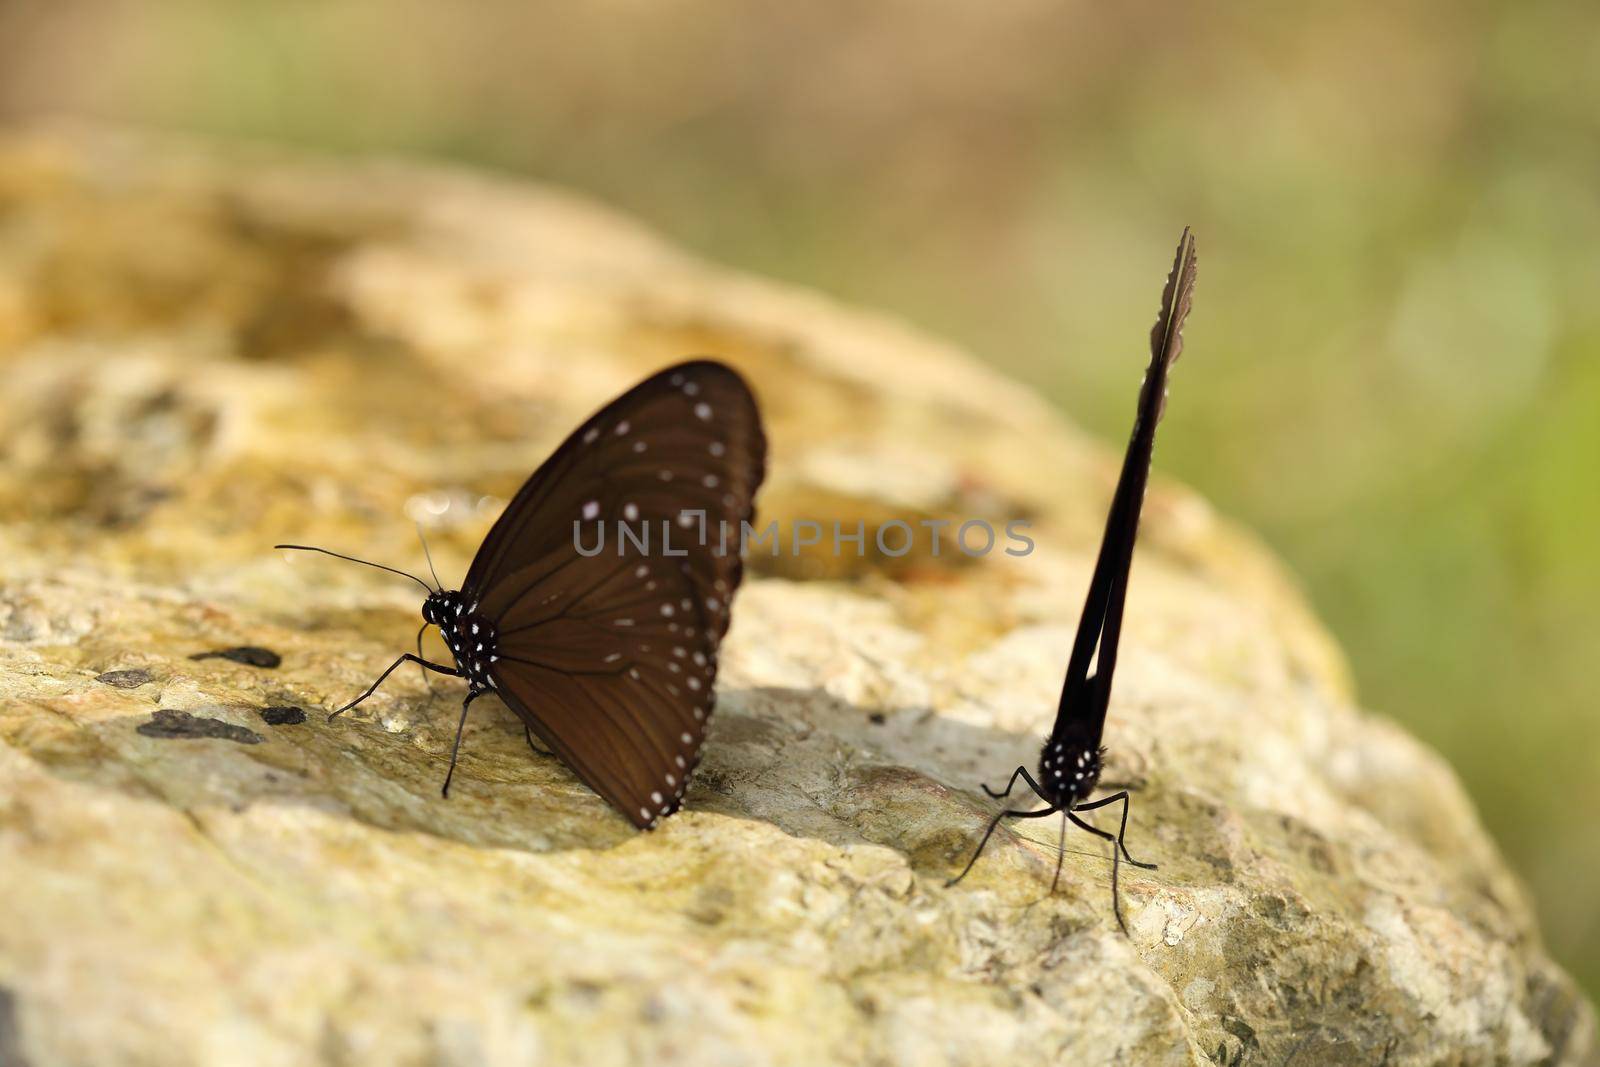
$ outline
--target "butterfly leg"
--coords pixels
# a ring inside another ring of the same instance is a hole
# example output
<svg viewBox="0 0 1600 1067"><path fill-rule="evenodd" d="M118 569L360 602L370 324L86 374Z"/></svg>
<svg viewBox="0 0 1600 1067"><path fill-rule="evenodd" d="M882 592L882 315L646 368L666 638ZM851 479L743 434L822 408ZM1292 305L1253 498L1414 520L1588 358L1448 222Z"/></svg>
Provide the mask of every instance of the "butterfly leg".
<svg viewBox="0 0 1600 1067"><path fill-rule="evenodd" d="M1025 766L1019 766L1013 774L1004 791L997 792L988 787L986 783L979 783L990 798L1001 799L1008 797L1014 788L1018 777L1025 779L1028 785L1037 796L1048 801L1048 797L1043 794L1040 787L1030 774Z"/></svg>
<svg viewBox="0 0 1600 1067"><path fill-rule="evenodd" d="M550 757L555 754L548 750L540 748L535 742L530 728L524 723L525 737L530 748L535 754L544 757Z"/></svg>
<svg viewBox="0 0 1600 1067"><path fill-rule="evenodd" d="M1053 806L1036 811L1020 810L1009 810L1000 812L990 822L972 857L961 873L947 882L946 887L952 886L959 882L969 873L986 846L988 841L1001 821L1006 818L1040 818L1055 814L1059 809Z"/></svg>
<svg viewBox="0 0 1600 1067"><path fill-rule="evenodd" d="M1134 860L1127 851L1124 842L1129 809L1129 794L1125 789L1092 803L1076 805L1074 811L1092 810L1121 801L1123 806L1119 830L1114 839L1123 857L1131 864L1142 869L1153 870L1158 869L1156 864L1144 863ZM1114 838L1102 831L1096 831L1100 836L1104 836L1109 840Z"/></svg>
<svg viewBox="0 0 1600 1067"><path fill-rule="evenodd" d="M1091 825L1072 812L1067 812L1067 817L1080 827L1097 836L1113 843L1113 859L1112 882L1114 912L1125 937L1128 933L1120 908L1119 877L1120 858L1126 858L1129 863L1144 869L1156 869L1155 864L1147 864L1136 861L1127 853L1124 842L1129 807L1127 791L1119 792L1090 804L1079 805L1075 811L1092 810L1120 801L1124 805L1118 833L1114 835Z"/></svg>
<svg viewBox="0 0 1600 1067"><path fill-rule="evenodd" d="M1058 838L1058 859L1050 890L1051 896L1055 893L1064 861L1065 851L1065 842L1067 819L1064 812L1064 816L1062 820Z"/></svg>
<svg viewBox="0 0 1600 1067"><path fill-rule="evenodd" d="M418 660L422 659L423 654L422 647L422 637L430 624L425 622L419 630L416 637L416 653ZM431 696L436 694L429 679L427 668L419 665L419 671Z"/></svg>
<svg viewBox="0 0 1600 1067"><path fill-rule="evenodd" d="M456 765L459 748L469 707L472 702L482 691L473 689L467 696L463 702L461 715L452 748L449 768L441 792L442 796L447 799L451 782Z"/></svg>
<svg viewBox="0 0 1600 1067"><path fill-rule="evenodd" d="M1114 914L1124 935L1129 936L1127 926L1120 909L1119 874L1119 858L1116 846L1117 840L1115 836L1088 823L1069 811L1066 815L1075 825L1097 836L1113 842L1113 853L1112 886Z"/></svg>
<svg viewBox="0 0 1600 1067"><path fill-rule="evenodd" d="M354 700L341 707L329 715L330 721L354 707L372 695L387 677L403 663L409 661L418 663L422 668L451 676L460 676L460 671L453 667L448 667L433 663L411 653L405 653L389 666L367 690Z"/></svg>

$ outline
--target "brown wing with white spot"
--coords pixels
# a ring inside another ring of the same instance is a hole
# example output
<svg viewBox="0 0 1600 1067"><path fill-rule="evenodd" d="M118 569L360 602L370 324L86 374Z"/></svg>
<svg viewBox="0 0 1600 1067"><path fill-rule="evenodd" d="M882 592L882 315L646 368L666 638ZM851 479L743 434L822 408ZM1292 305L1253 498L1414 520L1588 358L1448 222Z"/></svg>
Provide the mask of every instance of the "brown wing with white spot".
<svg viewBox="0 0 1600 1067"><path fill-rule="evenodd" d="M491 673L502 698L591 786L642 828L675 811L699 754L714 701L717 655L742 570L738 551L740 522L749 521L764 468L765 446L754 398L736 373L721 364L699 361L666 369L615 401L579 428L526 483L481 547L463 591L496 626L499 638Z"/></svg>

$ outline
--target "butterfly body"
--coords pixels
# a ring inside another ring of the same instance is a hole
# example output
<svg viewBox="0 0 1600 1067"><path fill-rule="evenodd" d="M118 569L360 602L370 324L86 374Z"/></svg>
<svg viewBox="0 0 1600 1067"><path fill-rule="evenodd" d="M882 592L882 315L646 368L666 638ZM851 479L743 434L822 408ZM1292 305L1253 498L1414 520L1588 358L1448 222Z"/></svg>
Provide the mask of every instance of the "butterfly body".
<svg viewBox="0 0 1600 1067"><path fill-rule="evenodd" d="M470 601L460 590L446 590L428 595L421 614L426 622L437 627L454 660L457 672L468 681L470 692L484 692L495 688L491 667L498 659L498 639L497 628L493 620L477 612L478 602Z"/></svg>
<svg viewBox="0 0 1600 1067"><path fill-rule="evenodd" d="M1103 750L1097 746L1087 746L1062 739L1050 738L1042 748L1038 770L1039 791L1055 806L1063 810L1072 810L1089 797L1097 786L1103 766Z"/></svg>

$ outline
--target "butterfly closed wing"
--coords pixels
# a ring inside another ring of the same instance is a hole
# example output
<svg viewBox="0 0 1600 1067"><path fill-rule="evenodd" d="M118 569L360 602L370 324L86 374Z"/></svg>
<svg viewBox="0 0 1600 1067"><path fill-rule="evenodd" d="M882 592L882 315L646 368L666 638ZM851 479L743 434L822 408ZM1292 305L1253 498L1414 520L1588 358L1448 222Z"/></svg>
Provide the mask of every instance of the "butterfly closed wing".
<svg viewBox="0 0 1600 1067"><path fill-rule="evenodd" d="M423 606L424 623L438 626L455 663L452 667L405 654L340 714L369 696L393 669L408 660L469 681L461 722L475 697L494 691L581 779L642 829L677 810L699 756L713 707L718 655L742 572L739 535L764 474L765 440L755 399L741 377L725 364L703 360L668 367L626 392L580 425L526 481L486 536L459 590L431 590Z"/></svg>
<svg viewBox="0 0 1600 1067"><path fill-rule="evenodd" d="M1113 903L1117 920L1126 933L1117 892L1118 856L1146 870L1155 866L1134 861L1124 846L1129 796L1125 790L1089 803L1103 767L1102 736L1116 661L1130 567L1153 453L1155 430L1165 410L1168 372L1182 351L1182 327L1192 303L1196 269L1195 241L1185 228L1163 294L1160 313L1151 333L1151 360L1140 391L1135 421L1067 668L1056 720L1041 752L1037 780L1023 767L1017 767L1004 791L984 790L998 799L1009 795L1020 777L1047 806L1038 810L1004 810L993 818L967 866L950 884L958 882L971 870L1001 820L1008 818L1038 818L1063 813L1062 834L1068 821L1097 836L1113 841ZM1088 823L1076 813L1122 803L1121 829L1113 835Z"/></svg>

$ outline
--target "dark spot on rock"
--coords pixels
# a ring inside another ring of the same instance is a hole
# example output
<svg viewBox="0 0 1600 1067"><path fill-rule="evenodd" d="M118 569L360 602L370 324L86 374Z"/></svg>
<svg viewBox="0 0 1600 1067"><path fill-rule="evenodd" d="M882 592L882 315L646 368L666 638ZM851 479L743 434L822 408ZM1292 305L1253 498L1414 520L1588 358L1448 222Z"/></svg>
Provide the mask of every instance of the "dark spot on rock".
<svg viewBox="0 0 1600 1067"><path fill-rule="evenodd" d="M871 993L860 993L852 996L852 1000L855 1006L861 1014L869 1018L873 1018L881 1015L882 1007L879 999Z"/></svg>
<svg viewBox="0 0 1600 1067"><path fill-rule="evenodd" d="M135 688L152 681L152 675L145 669L126 669L106 672L96 676L95 681L120 688L130 689Z"/></svg>
<svg viewBox="0 0 1600 1067"><path fill-rule="evenodd" d="M162 709L154 712L150 721L137 727L137 732L145 736L166 739L221 739L243 744L259 744L265 739L247 728L217 719L193 716L185 712Z"/></svg>
<svg viewBox="0 0 1600 1067"><path fill-rule="evenodd" d="M686 910L686 916L693 921L706 926L716 926L724 921L735 902L732 892L725 887L719 886L710 886L702 890L690 904Z"/></svg>
<svg viewBox="0 0 1600 1067"><path fill-rule="evenodd" d="M886 723L887 719L885 714L880 712L871 712L868 717L870 722L876 725L882 725Z"/></svg>
<svg viewBox="0 0 1600 1067"><path fill-rule="evenodd" d="M574 999L589 1003L598 1002L607 990L605 986L597 982L580 979L574 981L569 985L568 992Z"/></svg>
<svg viewBox="0 0 1600 1067"><path fill-rule="evenodd" d="M193 660L202 660L212 658L221 658L247 665L265 668L277 668L281 662L281 657L271 650L257 646L241 646L232 648L194 654L189 657Z"/></svg>
<svg viewBox="0 0 1600 1067"><path fill-rule="evenodd" d="M658 996L651 996L645 1001L640 1010L641 1019L648 1024L662 1024L670 1017L670 1010L662 997Z"/></svg>
<svg viewBox="0 0 1600 1067"><path fill-rule="evenodd" d="M7 1067L26 1067L29 1061L24 1057L19 1026L17 1020L15 995L8 989L0 986L0 1065Z"/></svg>
<svg viewBox="0 0 1600 1067"><path fill-rule="evenodd" d="M132 484L121 486L111 492L96 495L87 500L86 517L109 530L126 530L135 527L157 506L175 495L170 488L154 485Z"/></svg>
<svg viewBox="0 0 1600 1067"><path fill-rule="evenodd" d="M306 716L302 708L295 706L272 706L260 709L259 714L265 723L272 726L296 725L303 724L306 720Z"/></svg>
<svg viewBox="0 0 1600 1067"><path fill-rule="evenodd" d="M1219 1021L1221 1028L1239 1041L1239 1045L1233 1058L1218 1058L1221 1063L1242 1064L1248 1060L1252 1060L1261 1047L1254 1029L1241 1018L1224 1014ZM1219 1052L1225 1053L1225 1049L1219 1045Z"/></svg>

